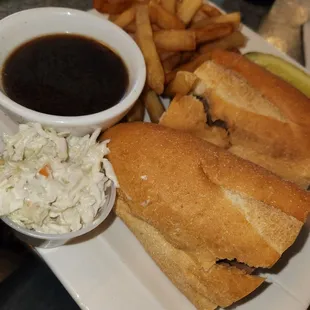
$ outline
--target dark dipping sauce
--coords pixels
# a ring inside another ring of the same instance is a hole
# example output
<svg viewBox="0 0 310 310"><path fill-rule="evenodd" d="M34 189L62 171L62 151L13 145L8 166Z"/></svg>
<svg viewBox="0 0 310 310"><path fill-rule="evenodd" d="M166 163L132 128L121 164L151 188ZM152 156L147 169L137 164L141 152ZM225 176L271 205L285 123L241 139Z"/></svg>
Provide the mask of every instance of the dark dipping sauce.
<svg viewBox="0 0 310 310"><path fill-rule="evenodd" d="M7 59L2 70L2 83L4 91L10 99L27 108L43 113L61 116L81 116L96 113L111 108L121 100L127 89L129 80L127 69L121 58L109 48L94 40L83 36L68 34L55 34L37 38L17 47Z"/></svg>

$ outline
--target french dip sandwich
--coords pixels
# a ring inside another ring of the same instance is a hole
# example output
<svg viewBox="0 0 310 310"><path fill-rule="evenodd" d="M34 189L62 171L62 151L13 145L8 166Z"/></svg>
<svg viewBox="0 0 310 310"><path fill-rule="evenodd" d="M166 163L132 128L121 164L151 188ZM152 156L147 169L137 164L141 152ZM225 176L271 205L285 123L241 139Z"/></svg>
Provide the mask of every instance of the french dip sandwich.
<svg viewBox="0 0 310 310"><path fill-rule="evenodd" d="M236 156L223 148L203 140L191 134L159 125L144 123L118 124L104 133L102 139L111 139L109 159L113 166L120 184L115 211L137 238L161 269L183 294L199 309L210 310L219 306L226 307L248 295L263 283L264 279L251 274L256 267L270 268L277 262L285 250L292 245L306 219L310 206L310 194L292 183L284 180L259 166Z"/></svg>
<svg viewBox="0 0 310 310"><path fill-rule="evenodd" d="M209 126L205 126L206 141L212 138L215 144L223 146L233 153L245 159L249 160L306 189L310 184L310 99L298 90L283 80L239 54L222 50L217 50L211 53L211 60L204 63L193 74L196 79L190 94L199 99L201 103L190 97L184 98L177 96L161 120L161 124L171 127L188 131L197 131L198 114L191 113L191 121L188 123L188 115L182 112L186 107L185 101L199 110L203 105L206 111ZM172 120L172 114L178 116L177 120ZM182 122L187 124L182 129Z"/></svg>

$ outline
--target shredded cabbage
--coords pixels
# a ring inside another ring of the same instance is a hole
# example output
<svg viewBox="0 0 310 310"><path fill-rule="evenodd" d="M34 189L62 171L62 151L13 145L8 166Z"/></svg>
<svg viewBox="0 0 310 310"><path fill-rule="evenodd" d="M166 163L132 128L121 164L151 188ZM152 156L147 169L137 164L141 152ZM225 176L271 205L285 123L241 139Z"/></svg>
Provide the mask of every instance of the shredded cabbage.
<svg viewBox="0 0 310 310"><path fill-rule="evenodd" d="M78 230L93 221L106 200L106 190L113 183L118 188L118 182L111 164L105 157L109 152L107 145L110 141L96 142L101 130L96 130L93 134L82 137L75 137L65 132L59 133L52 129L43 129L39 123L20 124L18 133L12 136L4 135L3 139L5 147L0 164L0 216L6 215L16 223L27 228L46 233L65 233Z"/></svg>

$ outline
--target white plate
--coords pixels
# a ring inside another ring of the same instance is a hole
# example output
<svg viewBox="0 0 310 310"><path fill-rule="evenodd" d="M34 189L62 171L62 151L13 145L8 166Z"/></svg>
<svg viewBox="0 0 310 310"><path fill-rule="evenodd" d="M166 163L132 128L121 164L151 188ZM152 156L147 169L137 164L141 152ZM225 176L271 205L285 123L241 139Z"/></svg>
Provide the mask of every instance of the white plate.
<svg viewBox="0 0 310 310"><path fill-rule="evenodd" d="M74 243L59 248L47 250L37 248L37 251L50 267L82 309L97 310L164 310L194 310L193 306L171 283L146 253L137 240L120 220L111 216L107 222L92 233ZM243 302L236 307L240 310L293 310L305 310L310 302L310 270L309 266L310 258L310 240L307 226L303 230L294 246L286 252L283 258L267 276L272 283L264 289L254 293L245 303ZM293 61L272 47L252 31L244 26L243 33L250 38L247 48L242 52L258 51L281 55L288 60ZM0 111L0 133L16 131L16 125Z"/></svg>

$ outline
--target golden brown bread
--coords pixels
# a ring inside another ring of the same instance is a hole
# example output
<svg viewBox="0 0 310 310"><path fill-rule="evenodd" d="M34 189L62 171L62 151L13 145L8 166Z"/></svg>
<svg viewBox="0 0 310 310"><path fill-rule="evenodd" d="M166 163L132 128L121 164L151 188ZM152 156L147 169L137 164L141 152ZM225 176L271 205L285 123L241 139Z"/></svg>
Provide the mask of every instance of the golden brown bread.
<svg viewBox="0 0 310 310"><path fill-rule="evenodd" d="M120 182L116 211L141 242L160 267L177 287L200 309L213 309L216 305L227 306L253 291L263 280L249 275L235 268L215 263L220 259L236 260L255 267L271 267L294 241L309 210L309 194L253 164L243 160L222 149L189 134L153 124L119 124L105 132L103 139L111 139L109 146L111 152L109 157Z"/></svg>
<svg viewBox="0 0 310 310"><path fill-rule="evenodd" d="M229 150L232 153L242 158L250 161L280 176L286 180L289 180L303 188L307 188L310 183L310 162L309 158L294 160L287 158L271 157L266 151L265 144L261 144L260 153L255 147L249 148L250 142L245 138L239 142L232 134L228 135L223 128L213 126L211 127L205 124L206 118L206 112L204 111L202 102L192 96L188 96L180 97L178 96L174 98L169 107L160 120L160 124L164 126L188 132L198 137L211 143Z"/></svg>
<svg viewBox="0 0 310 310"><path fill-rule="evenodd" d="M227 146L227 136L216 134L206 124L206 118L202 103L197 99L192 96L177 96L172 102L160 121L161 125L175 129L185 131L216 145L223 147ZM221 178L221 185L225 183L225 187L230 182L229 188L233 190L238 186L244 190L248 185L247 193L251 192L254 198L265 202L272 205L272 201L277 200L278 206L282 211L294 216L303 222L310 206L310 201L304 201L304 209L297 210L292 204L287 205L287 199L293 202L292 197L284 197L281 191L276 191L272 194L265 191L265 178L268 173L266 170L261 170L253 176L248 176L246 168L245 173L234 175L228 173L228 167L233 166L226 166L226 162L232 162L236 157L225 158L227 153L219 153L217 160L223 165L219 165L219 170L215 164L215 168L214 175ZM299 166L290 164L292 160L280 161L279 157L272 161L268 159L273 157L262 156L249 147L249 142L245 139L239 143L235 143L233 130L230 135L230 140L233 144L228 150L240 157L251 161L269 169L267 170L278 172L279 175L285 173L286 178L290 180L295 178L296 168L303 173L302 177L308 182L310 174L305 176L310 167L306 165L306 160ZM260 146L262 150L266 150L266 145L261 142ZM247 162L239 166L245 167L250 164ZM256 191L256 188L262 188L262 191ZM245 140L247 148L243 146ZM267 202L264 197L270 198ZM207 62L202 67L208 66ZM206 74L211 72L205 70ZM212 173L210 179L214 178ZM225 167L223 172L221 167ZM290 213L294 209L294 214ZM275 136L272 140L276 141ZM212 168L208 167L209 172ZM232 180L228 179L231 175ZM277 198L273 197L276 193ZM217 128L219 131L223 128ZM239 165L237 162L233 165ZM238 178L238 184L235 183ZM257 127L261 127L260 123ZM268 136L272 136L271 132ZM296 180L298 184L299 178ZM304 191L300 191L303 195ZM216 183L218 181L212 180Z"/></svg>
<svg viewBox="0 0 310 310"><path fill-rule="evenodd" d="M213 120L219 119L225 122L228 128L230 148L231 152L266 168L284 178L293 182L304 188L309 187L310 173L310 128L307 124L308 120L304 113L310 113L310 100L294 88L257 65L250 62L241 55L225 51L216 51L211 54L214 60L206 62L194 72L200 80L195 87L194 93L207 99L209 106L208 113Z"/></svg>
<svg viewBox="0 0 310 310"><path fill-rule="evenodd" d="M184 96L176 95L172 101L169 106L169 112L165 112L162 116L160 120L160 124L164 126L188 132L194 134L202 139L219 146L226 148L230 147L229 142L228 134L225 129L218 127L209 127L207 124L207 118L205 110L203 105L201 101L192 96Z"/></svg>
<svg viewBox="0 0 310 310"><path fill-rule="evenodd" d="M221 119L227 123L231 137L231 144L236 145L242 144L258 151L263 151L267 155L278 158L282 157L296 159L302 158L310 155L310 139L308 139L307 132L303 127L291 122L279 108L262 96L259 90L253 87L241 76L211 61L205 63L194 72L201 80L194 92L207 98L210 106L209 113L214 120Z"/></svg>
<svg viewBox="0 0 310 310"><path fill-rule="evenodd" d="M306 189L310 186L310 162L309 158L298 160L293 160L289 158L274 158L265 154L262 150L260 153L248 147L243 147L242 144L235 144L230 147L229 150L232 153L244 159L249 160L258 165L272 172L286 180L288 180L296 184L300 187Z"/></svg>
<svg viewBox="0 0 310 310"><path fill-rule="evenodd" d="M310 99L294 87L285 81L277 77L273 74L262 67L252 62L243 56L236 53L229 52L222 50L214 50L211 57L215 63L216 63L241 74L254 88L259 89L263 96L272 103L291 121L303 127L309 127L310 119Z"/></svg>
<svg viewBox="0 0 310 310"><path fill-rule="evenodd" d="M166 274L169 278L179 289L198 309L209 310L217 308L217 303L223 306L228 306L234 301L242 298L252 291L263 282L262 278L250 276L236 268L228 268L211 262L212 268L208 269L204 268L185 252L172 246L159 232L150 225L131 214L129 207L123 199L119 197L115 209L117 214L124 222L134 234L157 264Z"/></svg>

